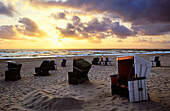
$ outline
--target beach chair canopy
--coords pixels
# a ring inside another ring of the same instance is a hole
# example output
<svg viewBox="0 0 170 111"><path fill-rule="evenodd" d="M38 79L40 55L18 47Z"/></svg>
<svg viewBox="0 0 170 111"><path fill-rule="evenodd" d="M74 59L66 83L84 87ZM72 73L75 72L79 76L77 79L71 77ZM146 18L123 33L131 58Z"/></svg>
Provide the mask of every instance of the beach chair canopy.
<svg viewBox="0 0 170 111"><path fill-rule="evenodd" d="M118 56L117 59L117 64L118 78L120 83L125 84L126 84L129 78L130 80L133 76L135 78L140 77L144 77L148 78L149 76L149 75L151 68L152 64L148 61L142 58L135 55L133 56Z"/></svg>
<svg viewBox="0 0 170 111"><path fill-rule="evenodd" d="M7 65L8 69L14 68L19 69L21 69L22 64L17 63L14 61L7 61L8 65L8 67Z"/></svg>
<svg viewBox="0 0 170 111"><path fill-rule="evenodd" d="M43 61L40 66L41 68L45 68L43 67L48 68L49 68L50 60L43 60Z"/></svg>
<svg viewBox="0 0 170 111"><path fill-rule="evenodd" d="M75 67L82 70L87 70L88 68L88 71L91 67L91 64L83 59L74 59L73 62L73 67Z"/></svg>

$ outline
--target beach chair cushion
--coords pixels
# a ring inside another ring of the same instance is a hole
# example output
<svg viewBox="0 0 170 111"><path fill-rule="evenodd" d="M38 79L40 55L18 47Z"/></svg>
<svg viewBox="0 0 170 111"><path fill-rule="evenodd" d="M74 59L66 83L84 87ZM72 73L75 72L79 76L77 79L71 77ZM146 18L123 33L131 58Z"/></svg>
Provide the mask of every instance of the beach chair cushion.
<svg viewBox="0 0 170 111"><path fill-rule="evenodd" d="M119 84L123 85L127 85L129 83L127 83L130 78L133 77L134 77L135 73L134 75L134 70L133 63L134 65L134 60L133 56L130 56L126 57L119 57L117 58L118 66L118 78Z"/></svg>

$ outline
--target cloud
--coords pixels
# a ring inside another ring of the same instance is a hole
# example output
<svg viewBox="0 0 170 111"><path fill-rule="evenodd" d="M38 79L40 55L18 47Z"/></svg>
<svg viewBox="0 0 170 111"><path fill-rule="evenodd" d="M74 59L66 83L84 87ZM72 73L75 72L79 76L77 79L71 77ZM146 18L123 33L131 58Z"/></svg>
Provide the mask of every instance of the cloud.
<svg viewBox="0 0 170 111"><path fill-rule="evenodd" d="M114 22L116 23L113 23L111 27L112 31L112 33L113 33L118 36L120 37L118 38L126 38L127 36L131 36L137 34L133 32L124 26L119 24L119 22Z"/></svg>
<svg viewBox="0 0 170 111"><path fill-rule="evenodd" d="M163 23L170 23L170 12L169 14L170 6L170 0L68 0L64 2L60 1L48 0L29 0L29 2L32 6L39 7L47 8L56 7L70 8L79 10L80 9L84 11L98 13L110 13L114 15L116 15L120 17L125 21L132 22L133 24L156 23L158 22Z"/></svg>
<svg viewBox="0 0 170 111"><path fill-rule="evenodd" d="M21 18L18 22L24 25L16 25L16 28L18 32L26 36L36 37L40 37L40 38L48 35L47 34L47 33L39 29L38 25L33 21L31 19L27 18Z"/></svg>
<svg viewBox="0 0 170 111"><path fill-rule="evenodd" d="M170 31L169 27L170 23L170 12L169 14L170 6L170 0L69 0L65 1L43 0L29 0L29 3L33 6L40 8L49 8L56 7L65 9L65 8L74 10L75 11L99 14L103 14L107 19L108 20L103 20L103 23L96 20L91 21L88 23L81 23L81 19L80 21L76 16L72 19L73 25L72 23L73 26L78 25L74 31L69 30L65 29L66 30L62 30L66 33L68 31L67 36L71 33L73 34L72 35L80 33L81 37L78 38L90 38L95 36L96 38L97 32L101 33L107 37L107 35L116 36L120 38L126 38L127 36L144 35L150 35L148 36L157 35L163 35L169 33ZM124 26L119 24L119 22L115 23L109 21L111 20L120 20L124 22L130 22L132 25L131 29L133 29L133 31L129 29ZM112 25L107 24L110 22ZM110 30L110 33L107 31Z"/></svg>
<svg viewBox="0 0 170 111"><path fill-rule="evenodd" d="M100 21L96 18L95 18L90 21L85 23L81 22L81 19L77 16L73 16L72 19L72 23L68 23L66 27L67 28L62 28L56 27L56 28L59 32L61 36L61 38L65 38L65 37L69 38L82 39L86 39L92 42L101 42L101 40L111 36L114 37L123 38L127 38L127 36L132 36L136 34L131 30L122 25L119 24L119 22L114 22L108 18L104 18Z"/></svg>
<svg viewBox="0 0 170 111"><path fill-rule="evenodd" d="M0 14L8 16L13 17L14 13L16 13L16 11L12 5L10 4L7 5L9 6L5 6L2 1L1 3L0 1Z"/></svg>
<svg viewBox="0 0 170 111"><path fill-rule="evenodd" d="M166 24L157 23L153 24L141 25L134 25L131 27L134 31L140 35L150 35L148 36L155 35L162 35L166 34L170 32L170 24Z"/></svg>
<svg viewBox="0 0 170 111"><path fill-rule="evenodd" d="M66 19L65 13L63 12L59 12L61 13L57 13L55 14L53 13L49 16L52 17L56 20L62 19Z"/></svg>
<svg viewBox="0 0 170 111"><path fill-rule="evenodd" d="M158 40L153 40L153 38L145 39L141 38L143 39L135 39L136 41L134 42L145 43L154 45L158 44L157 45L159 44L164 45L170 45L170 40L166 38L162 38Z"/></svg>
<svg viewBox="0 0 170 111"><path fill-rule="evenodd" d="M14 28L16 27L12 25L4 25L0 27L0 38L5 39L15 39L16 37L16 32Z"/></svg>
<svg viewBox="0 0 170 111"><path fill-rule="evenodd" d="M24 25L4 25L0 26L0 38L3 39L16 39L20 38L17 36L25 35L23 36L36 37L40 38L48 35L47 34L47 33L42 30L40 30L38 26L35 22L28 18L21 18L18 22Z"/></svg>

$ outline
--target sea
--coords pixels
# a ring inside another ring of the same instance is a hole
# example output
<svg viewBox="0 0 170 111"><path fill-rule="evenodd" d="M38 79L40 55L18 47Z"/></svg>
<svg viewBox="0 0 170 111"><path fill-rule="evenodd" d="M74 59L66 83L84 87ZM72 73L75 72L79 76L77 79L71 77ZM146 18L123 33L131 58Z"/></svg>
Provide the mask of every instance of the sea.
<svg viewBox="0 0 170 111"><path fill-rule="evenodd" d="M71 57L88 56L100 56L117 55L126 55L143 54L165 54L170 53L170 49L0 49L0 59L12 59L29 58L36 58L53 57Z"/></svg>

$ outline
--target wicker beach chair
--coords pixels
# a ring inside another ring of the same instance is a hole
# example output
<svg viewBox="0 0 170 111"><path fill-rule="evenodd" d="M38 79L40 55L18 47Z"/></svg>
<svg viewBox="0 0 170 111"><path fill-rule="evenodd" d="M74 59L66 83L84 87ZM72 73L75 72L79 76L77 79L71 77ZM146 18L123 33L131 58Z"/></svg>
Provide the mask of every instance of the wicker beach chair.
<svg viewBox="0 0 170 111"><path fill-rule="evenodd" d="M100 58L97 57L93 58L92 65L99 65L99 59Z"/></svg>
<svg viewBox="0 0 170 111"><path fill-rule="evenodd" d="M53 68L51 64L50 65L51 61L52 60L43 60L42 65L41 63L40 67L35 67L35 71L34 76L45 76L50 75L49 72L50 68Z"/></svg>
<svg viewBox="0 0 170 111"><path fill-rule="evenodd" d="M151 63L146 60L135 55L133 56L121 56L117 57L117 73L119 73L115 75L111 75L111 83L112 95L117 94L119 94L128 98L130 102L136 102L140 101L147 100L149 99L147 91L147 79L149 76L150 71L151 67Z"/></svg>
<svg viewBox="0 0 170 111"><path fill-rule="evenodd" d="M73 72L68 72L69 84L74 84L74 85L83 83L85 81L89 81L88 74L89 71L91 67L91 64L83 59L79 58L81 59L74 59L73 62Z"/></svg>
<svg viewBox="0 0 170 111"><path fill-rule="evenodd" d="M9 61L7 62L8 64L7 68L6 66L5 76L5 80L10 80L15 81L21 79L21 77L20 72L22 64L17 63L14 61Z"/></svg>
<svg viewBox="0 0 170 111"><path fill-rule="evenodd" d="M66 67L66 64L67 60L66 59L62 59L61 66L62 67Z"/></svg>

